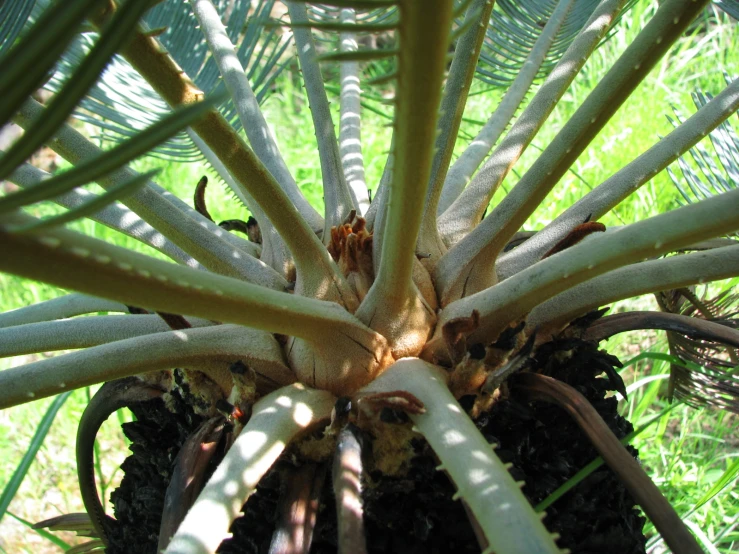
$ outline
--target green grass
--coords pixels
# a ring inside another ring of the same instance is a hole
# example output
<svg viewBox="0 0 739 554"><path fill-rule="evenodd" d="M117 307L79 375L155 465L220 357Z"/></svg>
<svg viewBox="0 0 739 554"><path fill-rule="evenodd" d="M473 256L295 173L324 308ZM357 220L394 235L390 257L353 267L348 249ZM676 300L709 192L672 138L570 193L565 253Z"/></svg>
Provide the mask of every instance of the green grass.
<svg viewBox="0 0 739 554"><path fill-rule="evenodd" d="M631 443L639 450L642 465L680 515L703 531L709 541L720 552L735 552L739 532L730 530L739 520L739 495L731 484L737 480L735 472L727 485L714 498L692 513L697 502L739 459L739 416L727 412L708 409L695 409L681 404L641 434ZM665 396L670 363L650 357L645 357L621 371L630 394L629 400L621 403L621 412L637 427L649 420L670 404ZM650 352L666 352L666 342L662 336L649 337L642 334L633 333L625 340L623 336L613 337L605 347L611 353L621 353L621 358L627 365L634 345L629 340L648 341L652 343ZM659 538L650 522L644 530L656 545Z"/></svg>
<svg viewBox="0 0 739 554"><path fill-rule="evenodd" d="M724 87L721 71L739 75L739 30L725 21L706 33L698 27L692 36L682 41L642 84L573 167L586 183L569 172L527 223L526 227L537 230L672 129L665 116L671 114L670 103L688 114L694 111L688 94L695 86L714 94ZM739 417L728 413L679 406L634 440L644 466L682 516L690 513L696 504L739 458ZM82 509L75 476L74 447L75 426L87 401L86 390L75 391L58 414L9 511L30 522ZM318 210L322 209L321 177L310 111L288 78L281 81L280 91L267 100L264 108L285 159L302 190ZM654 8L644 1L627 17L614 37L595 54L512 174L503 183L509 189L526 169L578 107L606 69L627 46ZM739 547L739 497L735 476L722 491L688 517L719 553L736 552ZM10 479L52 399L46 399L0 412L0 492ZM623 371L627 386L638 383L620 409L637 427L667 407L664 376L668 364L646 357ZM619 225L639 220L676 207L679 195L664 171L602 220L607 225ZM363 151L369 188L375 191L386 160L391 131L387 124L393 108L377 102L368 103L385 116L366 109L363 114ZM54 287L0 274L0 311L7 311L65 293ZM158 182L183 198L190 198L199 177L211 172L200 164L178 164L146 159L135 164L138 169L163 168ZM60 552L60 548L7 515L0 523L0 549L9 552ZM603 346L626 361L641 352L667 352L665 340L659 331L618 335ZM125 443L113 416L100 433L101 471L110 478L126 454ZM213 178L207 194L208 206L216 221L247 217L248 212ZM151 254L153 250L91 222L81 222L74 226L90 235ZM500 93L492 92L472 96L465 117L484 121L495 108ZM650 298L641 298L618 303L613 310L655 308ZM0 360L0 370L28 362L31 357ZM476 133L476 126L467 123L462 130L467 137ZM54 208L43 206L40 213L53 213ZM456 151L461 152L466 140L459 140ZM67 533L63 538L74 544L76 540ZM655 545L655 552L664 551L664 546ZM491 202L499 202L500 191Z"/></svg>

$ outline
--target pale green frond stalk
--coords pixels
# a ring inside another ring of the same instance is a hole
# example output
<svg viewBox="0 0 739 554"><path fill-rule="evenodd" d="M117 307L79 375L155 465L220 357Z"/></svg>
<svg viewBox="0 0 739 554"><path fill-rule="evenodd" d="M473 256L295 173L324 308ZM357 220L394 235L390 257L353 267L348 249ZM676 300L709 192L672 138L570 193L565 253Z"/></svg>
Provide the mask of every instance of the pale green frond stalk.
<svg viewBox="0 0 739 554"><path fill-rule="evenodd" d="M87 349L42 360L0 372L0 409L102 382L154 371L182 367L209 372L215 382L222 382L230 388L229 366L240 359L270 382L283 385L293 382L296 378L284 363L280 347L271 334L235 325L220 326L167 332L141 336L93 347Z"/></svg>
<svg viewBox="0 0 739 554"><path fill-rule="evenodd" d="M575 318L589 311L616 301L643 294L684 287L732 277L739 275L739 246L735 245L648 261L623 267L609 272L556 295L533 309L527 319L527 328L532 329L537 328L555 331Z"/></svg>
<svg viewBox="0 0 739 554"><path fill-rule="evenodd" d="M275 141L271 130L264 117L239 59L218 13L210 0L190 0L194 12L231 97L251 147L261 161L287 194L316 234L323 229L323 219L313 207L309 204L300 190L285 163ZM250 209L255 204L249 203Z"/></svg>
<svg viewBox="0 0 739 554"><path fill-rule="evenodd" d="M463 500L469 507L488 541L488 548L485 552L501 554L525 553L530 554L559 552L553 539L505 466L494 453L493 446L487 442L447 387L447 373L440 368L417 359L406 358L397 362L363 391L369 393L400 391L410 392L424 404L425 413L410 416L417 429L425 438L441 461L437 469L446 471L458 488L454 498Z"/></svg>
<svg viewBox="0 0 739 554"><path fill-rule="evenodd" d="M241 515L242 506L255 489L258 483L290 442L306 430L329 417L335 401L334 397L327 392L309 389L298 383L276 391L262 398L254 405L250 419L216 470L181 524L166 550L167 554L206 554L214 553L223 539L227 538L229 528L234 520Z"/></svg>
<svg viewBox="0 0 739 554"><path fill-rule="evenodd" d="M93 296L77 293L70 294L0 314L0 328L9 327L72 317L79 315L103 312L129 312L125 304Z"/></svg>
<svg viewBox="0 0 739 554"><path fill-rule="evenodd" d="M293 257L286 245L275 228L248 191L238 185L221 161L210 148L192 129L188 129L187 134L211 166L242 204L247 207L259 224L262 237L261 251L258 258L266 264L275 269L283 275L294 276L295 270ZM225 233L229 236L237 236L231 233Z"/></svg>
<svg viewBox="0 0 739 554"><path fill-rule="evenodd" d="M330 300L346 306L351 312L356 309L357 299L324 246L275 179L233 128L215 109L191 127L218 157L239 186L244 188L256 201L286 242L294 257L297 269L297 281L295 289L299 294ZM124 57L172 107L189 104L201 100L202 94L153 37L138 31L123 51Z"/></svg>
<svg viewBox="0 0 739 554"><path fill-rule="evenodd" d="M228 243L236 249L244 251L253 256L261 259L261 249L260 245L243 238L237 234L228 232L218 226L213 224L209 219L201 214L192 206L172 193L152 181L149 185L152 190L168 201L181 211L186 214L199 223L201 227L205 227L213 234ZM186 132L190 132L189 127Z"/></svg>
<svg viewBox="0 0 739 554"><path fill-rule="evenodd" d="M159 315L109 315L105 316L86 317L63 320L32 323L10 327L0 328L0 357L6 357L53 351L84 348L149 334L170 331L170 328ZM188 322L194 327L210 326L215 323L197 318L189 318Z"/></svg>
<svg viewBox="0 0 739 554"><path fill-rule="evenodd" d="M739 230L739 188L729 192L629 225L611 233L603 233L541 261L518 274L517 278L506 280L486 290L453 302L442 310L435 338L426 350L430 353L438 349L444 323L458 317L469 317L475 309L480 313L480 325L470 338L472 342L490 343L507 326L523 317L535 307L555 295L588 280L619 267L681 248L701 240Z"/></svg>
<svg viewBox="0 0 739 554"><path fill-rule="evenodd" d="M341 50L322 57L340 64L340 141L334 128L305 0L286 0L318 144L325 196L325 218L310 206L284 162L215 5L226 6L221 0L190 0L208 48L202 63L215 62L232 99L248 141L214 108L187 130L193 143L261 225L261 246L228 232L152 181L122 203L108 205L91 217L162 251L181 265L162 261L62 228L20 233L17 226L38 221L19 210L0 214L0 271L88 294L74 294L0 315L0 357L59 350L80 349L0 372L0 409L102 382L179 367L190 377L203 372L201 395L231 401L241 393L229 368L239 360L256 373L258 394L274 390L243 410L249 414L244 428L237 424L225 455L175 534L161 532L159 550L177 554L216 553L244 504L287 447L320 430L330 419L337 397L350 397L355 408L366 395L401 392L417 397L422 407L404 432L424 437L458 490L451 499L464 503L483 554L559 553L554 537L521 491L523 483L517 483L450 390L449 323L466 319L477 325L466 335L467 345L490 345L507 327L525 321L527 336L535 334L539 343L552 338L577 316L620 298L739 275L739 241L716 239L700 247L712 249L662 259L651 258L696 246L696 242L739 230L739 189L618 229L586 237L580 244L540 259L559 240L587 217L598 218L704 137L739 107L739 79L656 145L602 184L536 236L501 258L503 247L709 0L667 0L538 160L487 219L477 226L495 191L525 151L628 0L603 0L508 134L465 191L464 187L514 118L570 11L578 9L578 2L559 0L512 86L483 129L454 167L448 168L495 0L319 0L340 15L322 29L337 32ZM370 204L360 141L360 62L398 56L392 148L380 183ZM156 38L163 30L137 30L121 51L136 72L172 107L198 104L204 96ZM361 304L343 271L353 260L335 262L325 245L350 212L366 215L367 229L373 232L374 281ZM64 125L49 145L75 165L101 151L69 125ZM382 51L359 50L357 32L396 29L397 48ZM106 9L92 14L92 27L108 28L133 2L104 2ZM353 546L339 538L339 552L361 550L361 508L340 524L338 533L352 526ZM398 23L364 24L364 8L398 7ZM44 174L26 163L13 176L25 186L43 186ZM40 104L29 99L16 119L27 128L45 114ZM72 208L101 196L76 189L53 200ZM100 180L106 190L138 176L126 166ZM81 426L90 446L78 450L84 475L91 459L96 428ZM283 66L275 59L280 49L257 53L257 72L264 52L272 79ZM180 314L194 327L172 331L161 313ZM137 312L133 305L162 315L105 315L62 319L95 312ZM188 36L188 47L205 48L202 35ZM452 38L457 44L444 88ZM362 477L361 464L352 465L351 481ZM340 432L344 419L332 420L331 433ZM342 489L359 502L359 487ZM456 17L466 23L452 33Z"/></svg>
<svg viewBox="0 0 739 554"><path fill-rule="evenodd" d="M311 207L303 208L301 203L306 203L284 162L261 111L233 46L212 3L205 0L192 3L193 9L229 92L232 98L243 127L255 153L264 164L316 232L323 232L323 218ZM293 257L281 236L249 191L239 185L215 153L192 129L187 129L190 138L235 195L251 212L259 224L262 237L262 249L260 260L291 280L295 280L295 265Z"/></svg>
<svg viewBox="0 0 739 554"><path fill-rule="evenodd" d="M69 231L58 230L35 236L15 235L0 231L0 266L4 271L70 288L158 311L194 316L322 341L339 327L361 329L365 328L354 317L337 304L276 291L220 275L203 272L161 261Z"/></svg>
<svg viewBox="0 0 739 554"><path fill-rule="evenodd" d="M187 254L126 207L119 203L113 203L88 217L93 220L153 247L174 260L194 268L202 268L198 261ZM38 186L51 176L48 172L25 163L14 171L7 180L22 188ZM80 206L94 199L97 195L83 189L78 189L52 199L55 203L70 209Z"/></svg>
<svg viewBox="0 0 739 554"><path fill-rule="evenodd" d="M351 210L358 210L357 201L344 176L340 152L327 97L311 29L307 27L294 27L293 32L310 109L317 140L322 177L325 207L324 242L329 243L331 227L338 227L345 221ZM303 2L291 2L286 2L291 21L302 25L308 22L307 8Z"/></svg>
<svg viewBox="0 0 739 554"><path fill-rule="evenodd" d="M259 259L269 266L276 269L280 274L294 279L295 271L295 263L292 254L274 226L259 205L247 190L239 186L221 161L211 149L192 129L188 129L188 135L196 146L234 194L250 211L259 224L262 237L262 247Z"/></svg>
<svg viewBox="0 0 739 554"><path fill-rule="evenodd" d="M739 109L739 79L736 79L725 89L660 141L559 215L556 219L512 252L503 256L496 264L497 277L502 280L535 263L557 242L563 238L576 226L585 221L589 216L592 221L598 219L686 152Z"/></svg>
<svg viewBox="0 0 739 554"><path fill-rule="evenodd" d="M341 159L345 178L357 201L358 215L364 215L370 207L369 196L365 178L364 164L362 155L361 134L360 95L361 97L359 63L355 61L348 61L340 64L340 105L339 146ZM358 49L356 34L350 27L356 23L356 14L354 9L347 8L340 11L340 23L351 26L339 33L339 47L341 52L352 52Z"/></svg>
<svg viewBox="0 0 739 554"><path fill-rule="evenodd" d="M451 159L471 84L477 68L477 64L494 5L494 0L474 0L469 4L463 25L468 27L457 42L454 55L445 86L440 108L435 147L428 190L426 194L421 230L417 247L420 251L431 254L432 265L446 250L441 243L437 227L437 207Z"/></svg>
<svg viewBox="0 0 739 554"><path fill-rule="evenodd" d="M360 309L363 321L373 321L378 310L382 311L383 326L394 319L402 319L401 314L407 311L415 296L411 279L426 190L428 185L436 130L436 122L444 73L447 42L451 24L453 1L437 0L422 3L406 0L400 3L399 41L400 45L396 116L393 179L386 192L386 211L381 249L381 261L375 281Z"/></svg>
<svg viewBox="0 0 739 554"><path fill-rule="evenodd" d="M513 82L491 116L475 138L450 168L444 182L437 214L442 215L460 195L472 176L509 124L532 85L560 28L572 6L573 0L560 0ZM603 4L596 10L553 71L558 77L550 77L546 83L559 83L554 97L559 99L605 33L625 0ZM515 150L499 148L497 152L505 152L511 164L518 158L548 116L554 104L549 87L545 83L530 104L535 107L521 115L519 127L529 128L529 141L522 141L516 156ZM449 232L444 230L453 216L449 216L444 220L447 225L440 225L442 236L447 242L453 244L459 237L455 236L448 238ZM457 209L469 202L469 198L459 201ZM532 122L532 114L537 116L537 122ZM520 136L512 130L509 136ZM565 77L559 72L566 68ZM497 188L497 183L492 187L493 193ZM468 230L470 226L469 222L465 222Z"/></svg>
<svg viewBox="0 0 739 554"><path fill-rule="evenodd" d="M708 1L705 0L669 0L662 4L652 19L622 55L536 161L516 185L478 226L450 250L440 262L436 272L443 304L458 298L463 286L466 294L477 292L490 286L494 281L493 263L507 243L620 106L679 37Z"/></svg>
<svg viewBox="0 0 739 554"><path fill-rule="evenodd" d="M211 271L247 280L271 288L284 289L286 282L274 271L245 251L236 249L210 230L211 225L221 236L228 233L211 222L197 221L186 214L149 185L121 202ZM100 149L69 125L64 125L57 132L49 146L73 164L100 155ZM41 115L43 111L41 105L31 99L22 108L15 120L23 128L36 117ZM101 186L107 189L135 175L131 169L125 167L98 182Z"/></svg>
<svg viewBox="0 0 739 554"><path fill-rule="evenodd" d="M337 303L271 290L241 281L164 262L69 231L59 230L36 236L14 234L0 231L0 270L163 312L201 317L226 323L234 323L290 336L294 339L288 348L291 367L300 379L317 387L341 394L348 394L369 382L393 361L386 338L368 327Z"/></svg>

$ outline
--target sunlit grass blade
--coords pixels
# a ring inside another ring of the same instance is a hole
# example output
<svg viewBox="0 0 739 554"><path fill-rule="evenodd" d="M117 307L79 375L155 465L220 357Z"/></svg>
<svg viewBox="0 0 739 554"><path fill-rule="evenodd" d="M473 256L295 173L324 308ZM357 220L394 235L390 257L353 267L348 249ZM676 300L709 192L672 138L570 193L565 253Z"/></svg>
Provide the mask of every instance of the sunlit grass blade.
<svg viewBox="0 0 739 554"><path fill-rule="evenodd" d="M637 388L645 387L645 391L643 391L640 399L636 402L629 405L630 411L627 418L632 421L640 419L657 398L663 386L662 381L669 379L669 372L660 373L654 366L652 373L658 373L643 378L634 383L627 388L628 393ZM664 368L664 364L660 364L660 368Z"/></svg>
<svg viewBox="0 0 739 554"><path fill-rule="evenodd" d="M141 16L149 7L149 2L130 2L117 12L88 55L69 79L63 88L49 104L44 117L36 121L0 161L0 179L6 177L32 154L35 150L49 139L60 125L64 122L78 104L80 100L97 80L114 55L125 43L135 28Z"/></svg>
<svg viewBox="0 0 739 554"><path fill-rule="evenodd" d="M77 187L96 180L121 167L134 159L143 155L192 123L197 120L225 98L225 93L210 96L201 102L184 107L144 130L134 137L96 157L80 164L64 173L45 181L42 185L16 192L0 199L0 215L34 202L52 198L65 193Z"/></svg>
<svg viewBox="0 0 739 554"><path fill-rule="evenodd" d="M626 388L629 393L633 390L641 389L640 393L634 397L628 405L628 413L622 414L630 421L639 421L641 418L653 404L657 398L663 385L663 381L669 378L669 363L663 360L654 360L648 373L645 377L638 379ZM639 362L630 360L618 372L623 376L628 372L633 371L636 376L640 366L633 365ZM634 366L632 370L630 366Z"/></svg>
<svg viewBox="0 0 739 554"><path fill-rule="evenodd" d="M68 398L71 392L66 392L54 398L39 424L26 452L5 488L0 496L0 521L6 513L9 505L19 488L46 437L59 410Z"/></svg>
<svg viewBox="0 0 739 554"><path fill-rule="evenodd" d="M700 542L705 550L709 554L721 554L719 550L715 548L713 544L703 530L697 525L693 522L689 520L685 519L685 525L692 531L695 536Z"/></svg>
<svg viewBox="0 0 739 554"><path fill-rule="evenodd" d="M35 532L42 537L50 541L60 548L65 552L70 550L72 546L58 537L43 529L34 529L33 524L30 522L8 511L8 515L15 519L22 524Z"/></svg>
<svg viewBox="0 0 739 554"><path fill-rule="evenodd" d="M677 357L668 354L656 352L643 352L623 363L624 368L644 359L650 359L662 361L683 366L689 369L693 369L696 366Z"/></svg>
<svg viewBox="0 0 739 554"><path fill-rule="evenodd" d="M719 479L714 484L696 503L694 507L691 509L691 513L697 510L708 502L732 483L739 475L739 459L735 459L729 466Z"/></svg>
<svg viewBox="0 0 739 554"><path fill-rule="evenodd" d="M671 364L676 365L695 372L702 373L706 373L705 368L698 364L667 354L649 352L645 352L636 356L623 365L625 367L642 359L653 359L668 362ZM729 379L733 373L730 373L724 376L720 376L719 379Z"/></svg>

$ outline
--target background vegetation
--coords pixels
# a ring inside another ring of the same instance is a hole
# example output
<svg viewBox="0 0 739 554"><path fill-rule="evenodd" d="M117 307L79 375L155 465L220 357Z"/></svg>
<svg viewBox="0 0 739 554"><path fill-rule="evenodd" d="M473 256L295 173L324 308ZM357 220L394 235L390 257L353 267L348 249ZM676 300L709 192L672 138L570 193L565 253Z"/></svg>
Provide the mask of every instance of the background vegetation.
<svg viewBox="0 0 739 554"><path fill-rule="evenodd" d="M666 118L672 106L686 115L695 111L688 93L696 88L717 94L725 85L722 72L739 75L739 25L722 14L716 19L703 19L663 60L620 110L525 226L537 230L672 129ZM634 441L645 468L693 530L699 529L707 552L739 552L739 488L735 487L739 462L739 417L729 413L680 406L660 418ZM76 425L91 391L74 391L60 410L19 491L10 504L8 513L0 522L0 552L59 552L62 548L27 528L18 518L33 522L64 513L83 511L77 488L74 453ZM309 109L297 95L290 75L283 75L264 108L287 163L309 200L322 211L320 170ZM664 394L669 363L653 355L668 352L662 332L617 335L605 347L626 362L643 352L651 353L627 365L622 372L630 394L628 401L621 401L621 411L638 427L669 406ZM523 171L570 116L655 10L657 4L642 0L624 19L610 41L594 54L518 167ZM48 399L0 411L0 491L4 490L26 450L37 427L53 400ZM682 199L664 171L602 220L608 226L633 222L675 208ZM390 138L386 105L377 100L367 100L362 129L367 183L378 183ZM125 441L118 427L119 421L131 416L125 411L108 421L99 436L99 469L108 485L106 493L115 487L117 469L127 453ZM142 160L136 169L163 168L156 181L183 198L189 198L199 178L209 170L198 163L184 165L158 160ZM59 296L61 289L0 274L0 312ZM468 103L460 144L476 134L476 121L484 121L497 104L498 92L480 87ZM213 181L208 191L208 207L216 220L247 217L246 209L233 200ZM83 226L86 233L130 248L147 249L143 245L87 220L74 225ZM717 482L725 486L712 500L693 510ZM30 361L27 357L0 360L0 370ZM651 297L628 301L639 303L641 309L657 309ZM515 171L504 182L503 189L516 181ZM665 551L657 541L650 542L654 552ZM738 119L732 117L731 123L739 130ZM40 210L54 211L53 206L42 206ZM77 542L67 535L70 545ZM727 484L720 479L729 475Z"/></svg>

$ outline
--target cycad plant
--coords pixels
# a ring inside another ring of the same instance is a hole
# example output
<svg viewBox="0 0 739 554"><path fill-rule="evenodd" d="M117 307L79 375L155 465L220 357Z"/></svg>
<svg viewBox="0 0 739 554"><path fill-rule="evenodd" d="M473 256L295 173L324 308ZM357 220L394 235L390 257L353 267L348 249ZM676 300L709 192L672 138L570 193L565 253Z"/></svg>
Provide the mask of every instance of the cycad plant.
<svg viewBox="0 0 739 554"><path fill-rule="evenodd" d="M603 320L588 336L589 312L616 300L739 275L739 249L727 235L739 230L739 192L733 189L623 228L606 229L598 220L738 110L739 83L736 79L666 136L536 233L522 233L522 226L637 86L707 5L707 0L667 0L542 153L501 200L488 209L494 194L628 4L627 0L518 2L483 0L365 0L287 1L287 15L278 20L274 2L78 0L52 3L17 0L3 3L0 123L17 122L26 132L0 159L0 176L21 187L0 198L0 270L73 290L68 296L0 315L2 355L80 349L0 372L0 407L7 407L104 381L81 419L77 441L80 488L100 548L107 544L112 523L98 500L91 460L94 439L102 420L119 407L163 397L172 411L183 401L204 421L184 444L170 484L158 542L166 552L215 552L263 477L286 449L322 463L332 460L339 551L365 552L362 455L370 435L375 468L399 472L413 456L412 441L425 440L456 488L483 551L501 553L559 551L554 538L473 420L510 396L559 403L573 416L676 552L701 552L691 534L584 396L530 362L565 335L575 345L635 326L632 320ZM291 69L289 34L293 38L318 143L325 209L322 215L307 201L287 167L259 107L281 71ZM204 158L254 217L215 224L204 201L205 180L196 186L194 208L125 165L146 153L178 159ZM372 86L394 95L383 104L394 129L383 175L370 199L361 156L361 103ZM488 121L452 164L467 99L475 76L492 87L508 87ZM739 346L739 332L722 324L678 314L653 315L645 325ZM143 255L64 228L87 216L160 251L163 256ZM315 515L276 529L271 552L300 552L309 550ZM75 166L53 177L25 162L44 143ZM288 480L281 502L303 514L316 496L299 476ZM96 125L118 143L104 152L65 120L78 107L77 116ZM49 199L68 209L48 219L31 218L28 207ZM334 126L326 89L338 81L340 114ZM45 106L30 97L44 83L56 92ZM211 476L202 454L207 451L221 459ZM100 195L78 188L94 180L106 191ZM231 437L213 451L215 429ZM574 346L551 355L561 363L574 353ZM26 30L16 23L29 16L36 22ZM76 317L100 311L130 314Z"/></svg>

